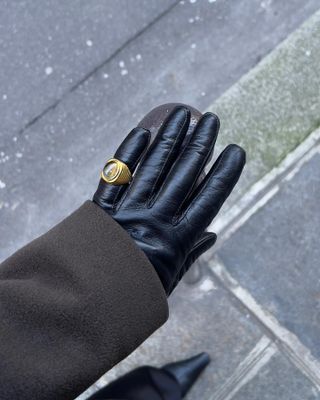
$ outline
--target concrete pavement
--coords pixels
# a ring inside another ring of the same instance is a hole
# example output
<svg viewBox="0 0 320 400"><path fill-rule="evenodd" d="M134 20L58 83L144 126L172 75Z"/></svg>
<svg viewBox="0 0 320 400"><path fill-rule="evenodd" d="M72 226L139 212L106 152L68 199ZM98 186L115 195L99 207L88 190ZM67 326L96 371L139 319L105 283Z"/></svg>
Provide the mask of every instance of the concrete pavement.
<svg viewBox="0 0 320 400"><path fill-rule="evenodd" d="M301 400L320 399L319 284L318 258L319 214L318 208L319 188L320 98L318 73L320 18L317 1L206 1L148 1L86 2L70 1L66 3L48 2L4 2L0 19L1 72L0 114L2 122L0 133L0 258L4 259L16 249L53 225L93 193L101 165L132 126L152 107L163 102L180 101L190 103L202 110L209 109L218 113L222 121L219 149L231 141L243 144L248 152L248 166L236 192L212 227L220 234L216 247L201 260L198 279L192 284L183 282L170 299L171 317L167 323L130 356L88 390L87 394L131 368L144 364L161 365L205 350L211 354L212 362L190 394L189 399L225 400L286 399Z"/></svg>
<svg viewBox="0 0 320 400"><path fill-rule="evenodd" d="M2 223L0 227L0 260L53 225L92 195L101 166L121 140L140 118L153 107L162 103L176 101L189 103L202 110L206 108L304 20L318 8L318 0L309 0L302 3L297 0L275 3L271 1L216 1L200 0L176 2L105 2L93 1L90 8L86 2L71 1L58 7L55 2L48 1L45 8L36 2L5 2L3 9L9 10L0 15L3 34L1 87L2 93L0 116L2 121L0 149L0 178L1 182L0 201ZM41 54L44 58L36 69L34 63ZM120 33L114 33L118 26L125 26ZM46 74L47 67L52 67L52 73ZM136 19L136 8L142 11ZM45 56L47 47L51 56ZM24 68L28 62L33 68ZM63 74L73 80L64 79ZM15 24L11 19L16 16Z"/></svg>

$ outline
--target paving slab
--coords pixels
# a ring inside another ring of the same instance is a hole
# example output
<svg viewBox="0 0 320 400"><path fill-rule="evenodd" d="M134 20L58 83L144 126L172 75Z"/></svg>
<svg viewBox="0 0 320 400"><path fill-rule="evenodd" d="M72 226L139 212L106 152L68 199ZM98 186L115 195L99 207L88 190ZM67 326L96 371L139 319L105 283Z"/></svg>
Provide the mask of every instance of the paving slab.
<svg viewBox="0 0 320 400"><path fill-rule="evenodd" d="M2 45L3 73L0 83L3 90L0 110L2 122L0 149L0 259L4 259L17 248L49 228L86 199L91 197L97 183L100 168L129 130L152 107L165 102L180 101L190 103L203 110L320 6L317 0L276 2L255 0L227 1L182 1L110 58L110 52L135 32L135 16L141 12L143 16L137 16L137 25L142 26L172 2L139 1L137 10L131 10L133 2L113 2L115 23L108 19L108 2L76 2L76 9L72 1L60 7L48 0L43 7L36 7L39 2L6 2L9 11L0 16L4 41ZM83 84L70 88L68 79L74 82L94 65ZM109 30L125 29L123 36L109 36ZM59 27L49 47L46 43L57 23ZM16 15L17 38L13 33L12 15ZM58 98L58 102L45 113L49 101ZM96 69L102 53L106 59L101 68ZM53 58L42 57L47 46ZM25 72L24 63L32 65L29 72ZM44 73L48 66L53 68L53 73ZM37 109L39 119L30 120L28 116L34 118ZM309 43L317 41L317 34ZM74 52L81 54L74 60ZM121 5L130 3L129 9ZM242 134L247 134L246 129L241 129ZM65 83L63 74L69 77ZM14 89L9 94L10 84ZM237 120L231 112L230 118ZM116 13L119 8L124 13Z"/></svg>
<svg viewBox="0 0 320 400"><path fill-rule="evenodd" d="M279 353L271 359L269 363L260 370L257 375L239 390L232 398L234 400L290 400L320 400L320 393L302 373L289 363L287 359Z"/></svg>
<svg viewBox="0 0 320 400"><path fill-rule="evenodd" d="M319 201L320 195L320 154L316 153L296 174L290 181L282 183L278 192L266 205L249 219L218 251L218 255L231 274L241 285L247 289L260 305L276 317L283 326L296 335L303 344L310 350L314 357L320 359L320 271L319 267L320 251L319 241L320 227Z"/></svg>
<svg viewBox="0 0 320 400"><path fill-rule="evenodd" d="M231 83L282 39L318 7L316 0L309 0L302 4L297 0L276 4L272 1L219 1L217 5L206 0L194 1L162 0L138 0L134 2L127 0L112 1L95 0L90 2L74 0L58 3L52 0L3 1L0 19L0 60L1 64L0 79L1 94L0 99L4 101L0 110L0 118L2 122L2 130L11 132L22 128L54 104L102 65L106 63L123 47L175 7L169 18L163 18L157 30L161 32L157 39L147 32L148 41L153 48L143 47L146 51L158 54L164 72L170 65L183 62L183 56L189 61L175 72L171 71L168 78L170 85L179 83L185 85L184 78L189 80L190 89L198 94L205 89L204 85L198 86L199 77L190 81L189 76L191 67L195 73L197 67L200 78L204 72L219 73L214 79L210 79L210 84L217 91L215 82L219 82L219 93L226 88L225 81L229 73L237 76L231 78ZM214 59L210 60L210 66L203 62L205 53L199 56L197 52L188 50L191 38L198 42L199 52L212 51L218 46L217 56L222 58L220 62ZM176 54L167 61L163 51ZM240 38L246 47L244 52L237 49L241 43ZM222 43L228 43L228 47L223 46L223 59L220 53ZM157 79L166 78L167 73L161 76L156 71ZM157 60L153 60L150 65L153 69ZM254 40L250 36L253 30L256 34ZM189 94L194 102L195 93ZM221 64L229 66L221 69ZM240 53L234 58L235 52ZM168 23L176 25L171 27ZM216 67L212 70L213 63Z"/></svg>
<svg viewBox="0 0 320 400"><path fill-rule="evenodd" d="M53 0L24 0L12 1L1 1L0 26L0 105L1 135L11 136L62 98L66 92L71 90L98 66L110 58L123 46L176 4L178 0L120 0L114 1L94 0L89 2L82 0L57 1Z"/></svg>
<svg viewBox="0 0 320 400"><path fill-rule="evenodd" d="M207 350L213 360L190 394L189 399L208 399L219 383L226 381L242 360L252 350L263 335L259 325L255 323L239 305L235 303L225 290L219 287L211 277L206 277L194 287L183 284L179 286L170 299L170 316L169 321L130 356L105 375L94 387L98 387L134 368L143 365L149 365L160 366L172 361L185 358ZM95 388L91 388L87 393L92 392ZM84 400L87 396L83 396L80 400Z"/></svg>

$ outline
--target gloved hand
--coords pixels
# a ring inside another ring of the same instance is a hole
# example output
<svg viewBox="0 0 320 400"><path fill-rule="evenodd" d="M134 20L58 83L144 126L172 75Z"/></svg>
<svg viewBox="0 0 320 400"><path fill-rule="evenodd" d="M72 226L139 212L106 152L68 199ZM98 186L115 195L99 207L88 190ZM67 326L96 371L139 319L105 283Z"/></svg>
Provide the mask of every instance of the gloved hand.
<svg viewBox="0 0 320 400"><path fill-rule="evenodd" d="M198 257L215 243L216 235L205 231L238 181L245 163L245 151L237 145L229 145L220 155L204 179L197 185L197 181L213 151L219 128L219 119L213 114L207 113L202 116L191 136L184 142L190 121L190 113L187 108L179 106L174 109L162 126L137 168L136 168L149 144L150 136L149 132L142 128L135 128L120 145L114 157L125 163L134 175L132 182L128 185L118 186L109 185L101 179L93 200L117 221L128 233L147 257L156 270L168 296L187 270Z"/></svg>

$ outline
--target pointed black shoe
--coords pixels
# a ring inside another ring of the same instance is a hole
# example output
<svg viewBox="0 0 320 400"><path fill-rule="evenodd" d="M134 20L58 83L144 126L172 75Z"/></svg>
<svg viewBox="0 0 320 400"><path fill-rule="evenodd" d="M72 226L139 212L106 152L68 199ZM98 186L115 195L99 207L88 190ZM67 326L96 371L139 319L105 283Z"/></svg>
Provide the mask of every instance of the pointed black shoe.
<svg viewBox="0 0 320 400"><path fill-rule="evenodd" d="M163 370L169 373L175 378L179 385L181 389L182 399L186 395L193 385L201 373L206 367L210 362L210 356L206 353L201 353L188 359L173 363L168 364L161 368Z"/></svg>

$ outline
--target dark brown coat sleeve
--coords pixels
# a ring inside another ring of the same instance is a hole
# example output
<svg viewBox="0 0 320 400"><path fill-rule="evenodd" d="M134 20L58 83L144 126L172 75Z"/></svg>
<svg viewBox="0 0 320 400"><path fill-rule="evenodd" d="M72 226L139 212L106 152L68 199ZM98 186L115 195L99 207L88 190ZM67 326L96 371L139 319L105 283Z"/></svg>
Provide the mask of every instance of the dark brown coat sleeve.
<svg viewBox="0 0 320 400"><path fill-rule="evenodd" d="M70 216L47 233L20 250L0 265L0 399L56 400L73 399L113 366L129 354L166 321L168 313L166 297L154 268L123 229L99 207L88 201Z"/></svg>

